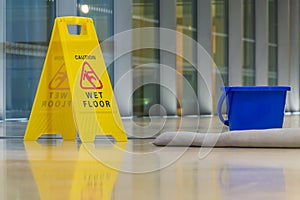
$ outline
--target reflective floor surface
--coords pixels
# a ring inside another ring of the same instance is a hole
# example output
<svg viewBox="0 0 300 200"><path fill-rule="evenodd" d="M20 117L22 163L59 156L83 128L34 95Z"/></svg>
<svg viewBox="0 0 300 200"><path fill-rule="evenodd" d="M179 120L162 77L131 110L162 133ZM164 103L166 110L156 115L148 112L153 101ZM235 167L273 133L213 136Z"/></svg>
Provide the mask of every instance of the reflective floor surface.
<svg viewBox="0 0 300 200"><path fill-rule="evenodd" d="M157 147L151 143L157 134L169 130L208 131L215 132L226 131L227 128L220 125L215 117L187 118L181 118L127 119L123 119L129 139L128 143L116 143L112 140L100 137L93 143L81 143L79 139L75 141L64 141L57 136L53 137L45 136L37 141L29 142L23 142L22 137L26 127L26 122L2 122L0 129L0 199L31 199L118 199L122 200L165 199L202 199L206 200L215 199L300 199L300 149L272 148L213 148ZM300 123L300 116L285 116L284 127L298 127Z"/></svg>

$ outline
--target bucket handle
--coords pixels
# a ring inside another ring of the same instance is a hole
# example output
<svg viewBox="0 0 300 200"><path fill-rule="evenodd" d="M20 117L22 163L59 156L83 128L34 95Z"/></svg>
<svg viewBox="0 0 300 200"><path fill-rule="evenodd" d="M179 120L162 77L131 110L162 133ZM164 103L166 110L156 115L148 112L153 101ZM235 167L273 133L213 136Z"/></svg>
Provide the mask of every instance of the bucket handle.
<svg viewBox="0 0 300 200"><path fill-rule="evenodd" d="M222 106L227 94L227 93L228 92L224 91L221 96L218 102L217 108L217 112L218 116L222 123L223 123L228 126L229 126L229 120L225 120L223 117L222 112Z"/></svg>

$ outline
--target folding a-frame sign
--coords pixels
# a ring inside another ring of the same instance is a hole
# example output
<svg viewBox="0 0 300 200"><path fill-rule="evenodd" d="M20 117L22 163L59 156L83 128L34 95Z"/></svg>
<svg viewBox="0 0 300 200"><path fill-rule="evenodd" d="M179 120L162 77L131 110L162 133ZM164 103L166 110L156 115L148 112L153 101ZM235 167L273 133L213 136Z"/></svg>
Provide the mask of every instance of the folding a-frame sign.
<svg viewBox="0 0 300 200"><path fill-rule="evenodd" d="M49 46L38 88L25 135L24 140L36 140L43 134L61 134L64 140L72 140L76 138L76 133L78 130L82 142L93 142L96 135L111 135L117 141L127 141L127 139L109 78L92 19L81 17L60 17L56 18ZM68 31L70 26L80 29L79 34L72 34Z"/></svg>

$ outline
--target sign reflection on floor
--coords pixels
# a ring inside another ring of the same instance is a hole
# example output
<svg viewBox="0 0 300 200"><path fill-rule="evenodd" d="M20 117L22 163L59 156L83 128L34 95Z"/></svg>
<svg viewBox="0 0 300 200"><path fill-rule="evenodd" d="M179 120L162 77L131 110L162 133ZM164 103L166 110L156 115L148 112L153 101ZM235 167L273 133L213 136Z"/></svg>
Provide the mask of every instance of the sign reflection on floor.
<svg viewBox="0 0 300 200"><path fill-rule="evenodd" d="M110 199L119 171L109 167L110 160L96 160L90 153L91 148L95 152L102 152L108 155L109 159L113 158L114 166L121 165L123 158L123 151L119 151L119 148L126 149L126 143L118 144L110 144L100 145L89 144L87 149L83 144L79 145L74 141L64 141L59 143L56 141L44 141L40 143L33 141L24 142L24 143L33 176L40 194L40 199Z"/></svg>

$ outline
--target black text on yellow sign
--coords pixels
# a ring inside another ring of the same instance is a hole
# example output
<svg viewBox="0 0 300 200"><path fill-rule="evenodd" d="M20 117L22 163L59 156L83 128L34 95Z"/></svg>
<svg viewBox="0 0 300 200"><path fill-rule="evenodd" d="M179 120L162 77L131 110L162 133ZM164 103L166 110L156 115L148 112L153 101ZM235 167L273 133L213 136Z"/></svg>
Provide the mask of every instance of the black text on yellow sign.
<svg viewBox="0 0 300 200"><path fill-rule="evenodd" d="M78 132L82 142L93 142L96 135L111 135L118 141L127 141L126 134L122 122L106 68L93 23L92 19L81 17L59 17L55 21L50 43L32 110L25 135L24 140L36 140L43 134L61 134L64 139L75 139ZM70 34L68 30L68 25L77 25L81 27L81 34Z"/></svg>

